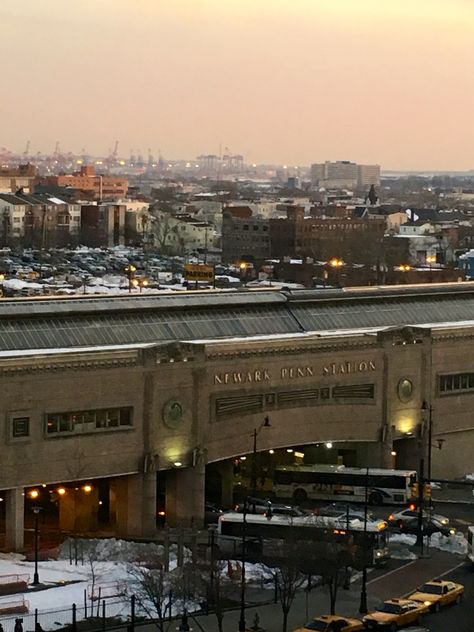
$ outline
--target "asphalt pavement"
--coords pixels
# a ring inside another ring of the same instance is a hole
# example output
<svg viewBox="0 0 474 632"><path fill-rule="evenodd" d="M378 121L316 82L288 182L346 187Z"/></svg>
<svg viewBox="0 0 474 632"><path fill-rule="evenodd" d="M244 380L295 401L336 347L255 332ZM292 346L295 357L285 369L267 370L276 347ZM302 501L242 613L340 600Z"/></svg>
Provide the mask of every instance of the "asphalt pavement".
<svg viewBox="0 0 474 632"><path fill-rule="evenodd" d="M466 585L466 598L460 605L447 607L439 613L426 615L424 624L430 632L474 632L473 600L474 594L474 572L469 568L461 557L439 551L433 551L429 557L408 561L394 561L389 568L369 571L367 588L369 610L374 608L384 600L393 597L401 597L414 590L424 581L438 577L448 578ZM288 628L290 632L315 616L329 613L329 594L325 587L317 587L308 593L304 591L298 592L289 614ZM246 608L246 623L248 628L253 625L255 614L258 613L260 625L268 632L282 632L282 613L280 604L272 603ZM359 609L361 585L359 576L352 582L349 590L340 589L337 601L337 610L338 614L360 618ZM215 615L191 617L193 632L218 632ZM224 619L224 632L237 632L239 620L239 609L226 612ZM248 596L254 599L272 599L272 590L252 590Z"/></svg>

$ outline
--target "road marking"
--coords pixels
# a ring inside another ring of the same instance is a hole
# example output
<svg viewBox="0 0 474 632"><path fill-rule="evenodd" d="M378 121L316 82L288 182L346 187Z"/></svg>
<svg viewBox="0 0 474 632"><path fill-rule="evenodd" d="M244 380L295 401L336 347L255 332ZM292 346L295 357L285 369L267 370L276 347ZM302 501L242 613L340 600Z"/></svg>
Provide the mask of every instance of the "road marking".
<svg viewBox="0 0 474 632"><path fill-rule="evenodd" d="M419 560L413 560L401 566L375 578L367 582L367 584L371 584L376 582L389 576L403 569L405 569L409 566L417 562Z"/></svg>
<svg viewBox="0 0 474 632"><path fill-rule="evenodd" d="M464 560L463 562L462 562L448 570L437 576L439 578L443 577L448 574L455 571L456 570L461 567L464 566L465 562Z"/></svg>

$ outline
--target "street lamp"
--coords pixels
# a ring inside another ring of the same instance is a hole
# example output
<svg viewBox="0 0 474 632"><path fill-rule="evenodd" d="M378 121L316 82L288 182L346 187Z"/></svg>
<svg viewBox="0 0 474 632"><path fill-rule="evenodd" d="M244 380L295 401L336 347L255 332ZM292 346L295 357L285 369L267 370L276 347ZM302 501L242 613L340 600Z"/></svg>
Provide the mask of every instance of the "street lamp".
<svg viewBox="0 0 474 632"><path fill-rule="evenodd" d="M33 585L39 585L38 560L39 552L39 515L42 510L42 508L38 506L34 506L32 509L35 517L34 528L34 552L35 556L34 563L35 563L34 572Z"/></svg>
<svg viewBox="0 0 474 632"><path fill-rule="evenodd" d="M432 406L427 404L426 400L423 400L422 404L421 409L424 415L428 411L428 439L427 462L427 477L428 483L431 483L431 477L432 455L432 437L433 415L433 410Z"/></svg>
<svg viewBox="0 0 474 632"><path fill-rule="evenodd" d="M264 428L270 427L270 421L267 415L259 427L254 429L253 434L253 452L251 474L251 479L252 495L254 499L256 497L257 485L257 469L256 465L257 455L257 437L261 430Z"/></svg>
<svg viewBox="0 0 474 632"><path fill-rule="evenodd" d="M364 510L364 523L363 556L362 579L359 612L361 614L367 614L368 610L367 601L367 531L368 509L368 497L369 475L369 467L366 468L365 485Z"/></svg>
<svg viewBox="0 0 474 632"><path fill-rule="evenodd" d="M240 603L239 632L245 632L246 628L245 613L245 593L246 589L245 584L246 543L246 524L248 505L248 495L244 501L243 509L242 528L241 578ZM256 464L257 446L257 437L262 428L270 427L270 421L267 415L262 423L262 424L254 429L253 433L253 454L251 476L251 483L253 496L255 499L257 482Z"/></svg>
<svg viewBox="0 0 474 632"><path fill-rule="evenodd" d="M435 261L437 260L435 255L429 255L426 257L426 261L429 265L430 275L430 282L432 282L432 264L437 262Z"/></svg>
<svg viewBox="0 0 474 632"><path fill-rule="evenodd" d="M125 272L128 279L128 285L129 293L133 292L132 291L134 276L134 275L136 271L136 267L132 264L128 264L124 269Z"/></svg>
<svg viewBox="0 0 474 632"><path fill-rule="evenodd" d="M239 265L240 273L240 279L241 283L245 286L246 285L247 275L247 271L249 266L247 262L242 261Z"/></svg>

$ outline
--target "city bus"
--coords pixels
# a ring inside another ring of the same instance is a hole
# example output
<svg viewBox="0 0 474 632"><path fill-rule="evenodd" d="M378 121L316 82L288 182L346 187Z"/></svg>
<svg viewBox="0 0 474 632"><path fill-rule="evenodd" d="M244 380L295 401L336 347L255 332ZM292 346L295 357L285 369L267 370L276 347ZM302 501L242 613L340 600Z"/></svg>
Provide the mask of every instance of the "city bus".
<svg viewBox="0 0 474 632"><path fill-rule="evenodd" d="M354 468L341 465L292 465L288 466L277 466L274 471L274 480L273 489L275 497L284 498L291 498L298 504L310 499L341 501L364 502L367 488L367 496L370 504L381 505L385 503L392 504L405 504L413 498L416 490L417 472L412 470L401 470L368 468Z"/></svg>
<svg viewBox="0 0 474 632"><path fill-rule="evenodd" d="M283 515L244 514L233 512L226 512L219 517L216 543L222 553L229 557L240 558L242 554L243 523L245 518L246 560L260 561L265 558L274 556L278 543L287 541L332 542L349 552L353 561L359 558L363 551L367 551L366 562L368 566L382 566L388 561L387 524L384 520L368 520L364 531L364 521L353 519L348 521L335 518L309 515L295 517Z"/></svg>
<svg viewBox="0 0 474 632"><path fill-rule="evenodd" d="M474 538L474 526L469 526L468 528L467 539L468 543L467 554L467 558L474 566L474 546L473 542Z"/></svg>

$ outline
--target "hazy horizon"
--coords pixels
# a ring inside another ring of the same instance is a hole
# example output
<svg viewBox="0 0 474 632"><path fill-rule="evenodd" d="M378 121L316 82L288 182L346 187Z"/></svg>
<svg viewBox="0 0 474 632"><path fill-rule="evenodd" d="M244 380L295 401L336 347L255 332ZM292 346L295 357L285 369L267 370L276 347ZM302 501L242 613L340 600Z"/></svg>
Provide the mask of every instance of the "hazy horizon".
<svg viewBox="0 0 474 632"><path fill-rule="evenodd" d="M128 156L131 148L174 159L224 151L243 154L247 162L299 165L339 159L381 164L384 170L462 171L472 169L474 90L470 60L474 57L474 3L468 0L277 0L177 0L167 3L156 0L86 0L67 4L60 0L2 0L0 7L0 51L2 62L2 85L0 145L21 153L29 139L32 151L52 152L57 140L64 150L104 155L119 139L121 156Z"/></svg>

